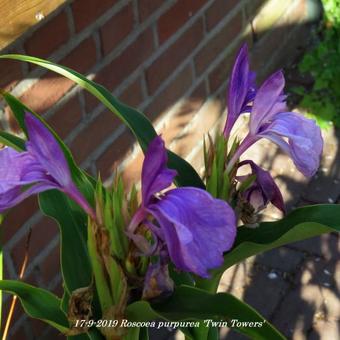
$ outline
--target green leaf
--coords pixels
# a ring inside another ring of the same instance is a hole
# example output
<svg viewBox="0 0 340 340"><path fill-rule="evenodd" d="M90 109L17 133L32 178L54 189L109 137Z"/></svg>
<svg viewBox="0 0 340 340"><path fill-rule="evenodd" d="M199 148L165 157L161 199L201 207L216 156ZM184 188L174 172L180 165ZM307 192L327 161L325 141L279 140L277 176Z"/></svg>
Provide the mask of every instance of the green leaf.
<svg viewBox="0 0 340 340"><path fill-rule="evenodd" d="M248 189L254 182L256 179L256 174L252 175L249 175L248 178L245 179L241 184L238 189L241 193Z"/></svg>
<svg viewBox="0 0 340 340"><path fill-rule="evenodd" d="M106 89L102 86L88 79L84 76L66 67L58 65L48 61L33 57L13 54L14 55L2 55L0 58L5 59L13 59L32 63L40 66L60 74L72 80L98 98L103 104L120 118L131 130L134 134L144 152L145 152L150 141L156 136L156 132L148 119L140 112L120 102ZM177 182L179 186L192 186L204 188L204 184L197 173L192 166L180 157L168 150L169 161L168 164L170 168L174 168L178 171Z"/></svg>
<svg viewBox="0 0 340 340"><path fill-rule="evenodd" d="M200 321L209 319L217 321L229 321L236 318L240 321L244 321L263 322L262 327L234 327L233 329L254 339L284 339L281 333L277 330L256 311L250 306L228 293L222 293L212 294L197 288L186 286L182 286L177 288L172 296L164 302L152 305L145 301L138 301L128 306L126 312L127 318L132 321L145 321L159 319L159 318L171 321L189 320L196 321ZM208 333L208 328L202 327L203 332Z"/></svg>
<svg viewBox="0 0 340 340"><path fill-rule="evenodd" d="M61 268L65 285L65 289L70 293L80 287L84 287L89 286L92 279L92 272L87 247L87 216L72 202L62 193L56 190L50 190L39 194L39 202L41 210L48 216L52 217L59 224L61 243Z"/></svg>
<svg viewBox="0 0 340 340"><path fill-rule="evenodd" d="M88 249L91 263L95 280L96 287L102 312L103 313L109 310L110 307L114 305L114 303L107 280L104 264L98 252L97 245L94 233L94 229L93 225L89 222L88 229Z"/></svg>
<svg viewBox="0 0 340 340"><path fill-rule="evenodd" d="M216 291L220 278L225 270L235 264L244 260L249 257L277 247L323 234L340 230L340 204L326 204L324 205L315 205L299 208L290 213L284 218L278 221L272 222L262 222L259 227L254 229L243 227L238 228L237 237L234 245L231 251L225 254L223 266L213 271L214 280L205 280L201 279L197 280L197 285L210 291Z"/></svg>
<svg viewBox="0 0 340 340"><path fill-rule="evenodd" d="M83 181L88 180L84 174L76 165L69 149L63 142L55 132L44 120L44 119L22 103L22 102L13 96L9 93L5 92L1 92L1 94L11 109L15 118L17 121L20 127L27 137L27 131L24 120L25 112L29 112L42 122L45 126L51 133L59 144L64 153L69 165L73 179L76 180L79 178ZM23 140L8 133L2 132L2 137L7 137L7 141L11 142L21 149L21 150L25 149Z"/></svg>
<svg viewBox="0 0 340 340"><path fill-rule="evenodd" d="M62 272L66 290L70 293L77 288L88 286L92 278L92 272L88 256L87 247L87 216L80 207L63 193L56 190L50 190L39 194L39 201L42 212L46 215L54 218L59 225L61 236L61 260ZM93 204L94 194L93 184L94 180L79 169L76 165L69 149L50 127L46 123L42 118L31 110L9 93L2 93L5 100L10 107L19 125L25 133L26 129L24 119L25 112L30 112L45 125L48 130L54 135L64 153L69 165L73 180L89 202ZM16 139L10 139L11 142L15 141L18 146L25 141ZM7 139L12 135L8 134Z"/></svg>
<svg viewBox="0 0 340 340"><path fill-rule="evenodd" d="M68 335L67 340L104 340L104 338L103 336L98 329L93 327L86 333L74 336L69 336Z"/></svg>
<svg viewBox="0 0 340 340"><path fill-rule="evenodd" d="M139 336L139 340L149 340L148 328L144 327L142 328L140 328Z"/></svg>
<svg viewBox="0 0 340 340"><path fill-rule="evenodd" d="M0 142L3 143L3 144L13 148L18 151L26 150L25 149L25 141L22 139L16 136L11 134L4 131L0 131Z"/></svg>
<svg viewBox="0 0 340 340"><path fill-rule="evenodd" d="M144 339L140 337L141 329L137 327L133 327L128 329L127 330L127 334L122 337L122 340L133 340ZM142 334L143 336L145 335L143 334ZM144 338L145 340L145 337Z"/></svg>
<svg viewBox="0 0 340 340"><path fill-rule="evenodd" d="M62 332L66 332L69 326L67 318L63 311L60 308L60 299L53 294L45 290L27 284L19 281L9 280L0 280L0 289L8 292L17 295L26 313L33 318L39 319L49 324Z"/></svg>

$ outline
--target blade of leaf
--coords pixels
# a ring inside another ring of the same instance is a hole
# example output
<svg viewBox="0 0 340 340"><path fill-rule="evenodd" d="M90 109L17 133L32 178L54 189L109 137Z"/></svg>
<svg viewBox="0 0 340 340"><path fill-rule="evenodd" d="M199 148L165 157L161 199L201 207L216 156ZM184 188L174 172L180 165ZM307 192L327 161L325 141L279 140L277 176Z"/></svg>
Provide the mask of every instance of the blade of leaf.
<svg viewBox="0 0 340 340"><path fill-rule="evenodd" d="M104 336L101 334L99 330L95 328L92 328L86 333L75 336L69 336L68 335L67 340L104 340Z"/></svg>
<svg viewBox="0 0 340 340"><path fill-rule="evenodd" d="M264 222L254 229L243 227L238 228L238 232L234 247L224 257L224 263L219 269L212 271L214 279L210 280L197 279L197 287L203 288L211 292L216 291L220 278L225 270L235 264L249 257L286 244L302 240L330 232L340 231L340 204L325 204L323 205L315 205L302 207L295 210L279 221L271 222Z"/></svg>
<svg viewBox="0 0 340 340"><path fill-rule="evenodd" d="M61 234L61 260L62 272L66 290L70 293L77 288L87 286L91 283L92 271L88 257L87 246L87 228L86 224L87 220L87 216L78 205L71 200L64 194L55 190L50 191L39 194L39 201L41 210L44 214L53 218L57 221ZM41 121L54 136L63 151L68 162L73 179L81 191L90 203L93 203L94 182L93 178L89 177L80 169L76 165L69 149L57 135L41 117L28 108L16 98L8 93L2 92L3 97L11 109L19 125L24 132L26 131L24 116L27 111L32 113L35 117ZM74 261L68 261L71 257ZM22 144L25 141L21 140Z"/></svg>
<svg viewBox="0 0 340 340"><path fill-rule="evenodd" d="M71 173L73 179L78 186L89 202L93 205L93 199L94 183L95 183L94 179L83 172L75 163L72 155L69 149L63 141L59 137L53 129L46 123L44 119L27 107L19 100L13 96L9 93L5 92L1 92L4 99L11 109L20 127L27 136L24 117L25 117L25 112L29 112L41 121L41 122L50 132L58 142L67 160ZM23 143L23 140L19 141L17 137L16 143ZM13 137L11 140L13 141Z"/></svg>
<svg viewBox="0 0 340 340"><path fill-rule="evenodd" d="M84 76L66 67L58 65L42 59L28 56L11 54L13 55L4 55L0 56L1 59L13 59L32 63L40 66L60 74L72 80L96 97L109 109L114 113L129 127L136 137L143 151L145 152L150 141L157 135L151 123L142 113L118 101L111 93L102 86L88 79ZM169 167L178 170L177 183L181 186L192 186L204 188L204 185L200 177L190 164L180 157L169 151Z"/></svg>
<svg viewBox="0 0 340 340"><path fill-rule="evenodd" d="M3 144L13 148L18 151L26 150L25 149L25 141L22 139L16 136L11 134L4 131L0 131L0 142Z"/></svg>
<svg viewBox="0 0 340 340"><path fill-rule="evenodd" d="M139 340L149 340L148 328L144 327L142 327L141 329L140 327Z"/></svg>
<svg viewBox="0 0 340 340"><path fill-rule="evenodd" d="M90 285L92 277L92 271L88 254L87 245L87 216L69 199L62 193L56 190L50 190L39 195L39 203L42 211L47 215L55 219L58 224L60 229L61 245L61 266L65 287L69 293L80 287L85 287Z"/></svg>
<svg viewBox="0 0 340 340"><path fill-rule="evenodd" d="M228 321L232 319L236 319L243 321L263 322L262 327L234 327L233 329L254 339L285 339L283 335L277 330L256 311L250 306L228 293L222 293L212 294L200 289L188 286L181 286L175 290L175 293L168 299L161 303L151 305L145 301L136 302L128 306L126 311L128 319L132 321L145 321L160 318L172 321L186 320L201 321L209 319L219 321L223 320Z"/></svg>
<svg viewBox="0 0 340 340"><path fill-rule="evenodd" d="M19 281L9 280L2 280L0 283L0 289L8 292L17 295L26 313L33 318L39 319L49 324L62 332L66 332L69 327L67 318L63 311L60 308L60 299L51 293L45 290L27 284Z"/></svg>

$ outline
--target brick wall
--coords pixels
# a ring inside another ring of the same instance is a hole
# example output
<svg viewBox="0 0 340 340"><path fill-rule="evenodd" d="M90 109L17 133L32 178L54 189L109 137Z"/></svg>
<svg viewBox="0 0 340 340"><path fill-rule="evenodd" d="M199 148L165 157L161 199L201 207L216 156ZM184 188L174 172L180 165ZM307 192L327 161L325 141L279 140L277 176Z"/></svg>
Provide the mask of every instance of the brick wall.
<svg viewBox="0 0 340 340"><path fill-rule="evenodd" d="M105 86L123 101L140 109L154 122L158 132L162 132L169 148L187 158L200 171L202 162L201 151L203 133L218 127L223 117L224 99L229 71L236 52L242 42L247 41L251 50L252 64L262 78L276 68L286 66L295 56L308 39L310 18L308 0L250 0L246 1L236 0L76 0L68 2L27 32L2 53L13 52L46 58L77 70ZM67 79L31 65L10 61L0 60L0 86L10 90L32 109L44 116L71 148L77 162L92 174L99 172L108 182L115 168L122 172L126 183L138 182L142 157L130 132L106 109L94 98ZM24 255L24 248L29 228L32 232L29 252L30 258L25 280L33 284L48 288L61 294L60 282L57 226L38 212L36 198L32 197L9 212L2 226L5 245L5 278L16 278ZM23 313L18 305L13 322L10 339L36 339L47 334L52 338L57 338L57 333L39 322L30 320ZM1 128L17 131L8 108L1 104ZM5 297L4 318L10 301Z"/></svg>

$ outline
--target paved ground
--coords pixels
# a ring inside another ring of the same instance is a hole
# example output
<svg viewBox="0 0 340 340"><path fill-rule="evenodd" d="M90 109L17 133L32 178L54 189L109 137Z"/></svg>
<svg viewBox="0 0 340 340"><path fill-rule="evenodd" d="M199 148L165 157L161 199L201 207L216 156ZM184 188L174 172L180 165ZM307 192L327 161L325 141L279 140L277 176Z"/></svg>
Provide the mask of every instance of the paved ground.
<svg viewBox="0 0 340 340"><path fill-rule="evenodd" d="M222 278L219 291L227 291L244 300L260 312L290 339L297 340L335 340L340 339L339 313L340 309L339 297L340 285L340 273L339 240L337 234L328 234L279 248L251 258L229 269ZM340 132L331 129L323 133L325 143L322 163L319 172L309 181L296 171L291 161L272 144L264 141L259 145L250 150L248 156L271 171L283 193L284 198L289 209L302 205L318 203L340 203ZM221 329L221 339L234 340L247 338L227 329ZM280 214L274 208L268 207L263 218L269 220L280 218ZM169 339L169 335L157 333L153 338L158 340ZM183 339L182 334L175 334L170 338Z"/></svg>
<svg viewBox="0 0 340 340"><path fill-rule="evenodd" d="M221 281L220 291L228 291L243 299L258 310L275 325L290 339L298 340L307 339L316 339L333 340L340 339L339 315L340 309L339 297L340 283L339 239L337 234L329 234L285 246L251 258L229 269L224 275ZM289 208L302 205L317 203L340 203L340 153L339 149L340 131L331 130L323 132L325 143L322 164L318 173L309 183L295 170L287 157L279 153L268 144L264 143L263 147L270 150L266 156L258 160L267 167L276 178ZM221 339L244 339L244 337L224 329L221 333ZM266 212L265 219L277 218L278 214L273 208ZM262 150L257 147L250 153L261 158ZM272 160L276 154L276 160Z"/></svg>

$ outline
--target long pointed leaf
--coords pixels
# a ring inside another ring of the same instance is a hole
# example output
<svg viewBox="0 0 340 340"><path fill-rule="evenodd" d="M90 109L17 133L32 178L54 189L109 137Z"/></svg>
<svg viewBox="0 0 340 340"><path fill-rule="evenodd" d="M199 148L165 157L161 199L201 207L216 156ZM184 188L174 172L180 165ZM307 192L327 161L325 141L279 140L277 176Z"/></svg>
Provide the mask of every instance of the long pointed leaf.
<svg viewBox="0 0 340 340"><path fill-rule="evenodd" d="M147 301L136 302L128 306L126 311L128 319L132 321L144 321L157 319L161 318L166 320L175 321L186 320L201 321L209 319L217 321L227 321L231 325L230 320L237 319L244 322L249 321L258 322L262 323L262 327L234 327L233 329L254 339L285 339L283 335L277 330L254 309L245 303L228 293L211 294L203 290L188 286L180 286L169 299L162 303L150 305Z"/></svg>
<svg viewBox="0 0 340 340"><path fill-rule="evenodd" d="M90 284L92 277L92 272L88 256L87 247L87 217L80 207L64 194L56 190L50 190L39 195L39 199L40 207L43 213L55 219L60 227L61 237L61 258L62 272L66 290L70 293L77 288L87 286ZM68 162L73 179L77 185L89 202L93 202L94 197L93 192L93 179L85 174L76 165L69 149L63 142L41 117L33 112L16 98L9 93L3 92L2 94L5 100L10 107L21 129L26 132L24 117L26 111L30 112L45 125L54 136L60 145ZM19 148L23 140L17 138L11 139L13 136L9 134L5 136L9 142L14 141Z"/></svg>
<svg viewBox="0 0 340 340"><path fill-rule="evenodd" d="M69 326L67 318L63 311L60 308L60 299L48 291L38 288L19 281L9 280L2 280L0 283L0 289L8 292L17 295L26 313L30 316L41 320L56 328L62 332L66 332Z"/></svg>
<svg viewBox="0 0 340 340"><path fill-rule="evenodd" d="M200 288L206 289L212 292L216 291L220 278L225 270L235 264L249 257L277 247L323 234L336 231L340 231L340 204L325 204L323 205L315 205L302 207L295 210L279 221L271 222L262 222L259 227L254 229L243 227L238 228L237 238L234 246L231 251L224 255L224 265L213 272L214 280L198 280L197 283Z"/></svg>
<svg viewBox="0 0 340 340"><path fill-rule="evenodd" d="M45 60L28 56L11 54L13 55L4 55L0 56L1 59L13 59L32 63L40 66L60 74L72 80L96 97L109 109L114 113L131 129L138 141L143 151L145 151L150 141L156 136L156 132L148 119L140 112L122 103L118 100L106 89L102 86L88 79L84 76L69 68L55 64ZM190 164L180 157L169 151L169 167L178 170L177 183L181 186L194 186L204 188L204 184L197 173Z"/></svg>
<svg viewBox="0 0 340 340"><path fill-rule="evenodd" d="M53 218L59 224L61 243L61 268L65 285L65 289L70 293L80 287L85 287L90 285L92 278L92 272L87 247L87 216L79 209L62 193L56 190L50 190L39 195L39 202L41 210L47 215Z"/></svg>
<svg viewBox="0 0 340 340"><path fill-rule="evenodd" d="M0 142L4 144L13 148L18 151L25 150L25 141L20 138L16 136L11 134L4 131L0 131Z"/></svg>

